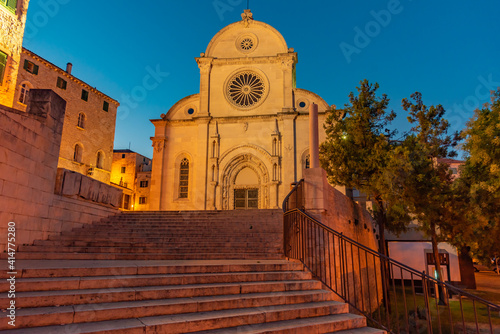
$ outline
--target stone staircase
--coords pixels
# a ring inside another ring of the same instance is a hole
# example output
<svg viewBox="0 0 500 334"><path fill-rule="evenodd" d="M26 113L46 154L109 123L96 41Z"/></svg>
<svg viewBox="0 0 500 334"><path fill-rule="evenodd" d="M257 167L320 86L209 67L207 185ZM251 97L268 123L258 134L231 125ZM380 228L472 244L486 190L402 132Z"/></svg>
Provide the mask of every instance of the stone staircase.
<svg viewBox="0 0 500 334"><path fill-rule="evenodd" d="M383 333L383 331L366 327L366 318L348 313L348 305L335 299L335 295L323 287L300 262L282 259L282 216L280 211L270 210L255 212L159 212L122 214L45 241L37 241L34 245L21 247L17 256L16 297L16 328L11 327L5 314L0 317L0 332L5 333L227 333ZM8 303L7 261L0 262L0 302L3 314Z"/></svg>

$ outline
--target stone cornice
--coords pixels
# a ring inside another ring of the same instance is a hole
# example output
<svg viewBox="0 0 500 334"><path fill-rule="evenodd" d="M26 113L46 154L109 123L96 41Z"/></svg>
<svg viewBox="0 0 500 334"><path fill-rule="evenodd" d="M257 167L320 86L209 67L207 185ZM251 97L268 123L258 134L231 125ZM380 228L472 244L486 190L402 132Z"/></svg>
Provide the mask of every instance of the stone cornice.
<svg viewBox="0 0 500 334"><path fill-rule="evenodd" d="M112 103L118 107L120 103L112 98L93 87L83 81L68 73L62 69L43 58L39 56L33 52L23 47L22 52L32 58L42 63L46 66L64 76L74 82L84 87L88 90L107 100Z"/></svg>

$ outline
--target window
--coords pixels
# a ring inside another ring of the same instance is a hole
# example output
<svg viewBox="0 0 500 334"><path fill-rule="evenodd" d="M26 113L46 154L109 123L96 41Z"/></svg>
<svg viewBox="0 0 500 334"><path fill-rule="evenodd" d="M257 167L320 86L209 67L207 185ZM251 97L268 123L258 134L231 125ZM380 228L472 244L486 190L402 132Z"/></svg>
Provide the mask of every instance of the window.
<svg viewBox="0 0 500 334"><path fill-rule="evenodd" d="M123 175L126 171L126 167L121 167L121 172Z"/></svg>
<svg viewBox="0 0 500 334"><path fill-rule="evenodd" d="M180 165L179 194L179 198L188 198L188 192L189 172L189 161L185 158L181 161Z"/></svg>
<svg viewBox="0 0 500 334"><path fill-rule="evenodd" d="M147 180L145 181L140 181L140 187L143 188L147 188L148 186L148 182Z"/></svg>
<svg viewBox="0 0 500 334"><path fill-rule="evenodd" d="M7 62L7 58L8 58L7 54L4 53L0 51L0 86L2 85L3 81L4 74Z"/></svg>
<svg viewBox="0 0 500 334"><path fill-rule="evenodd" d="M82 155L83 151L82 147L78 144L76 144L74 148L74 154L73 161L80 163L81 163L82 159Z"/></svg>
<svg viewBox="0 0 500 334"><path fill-rule="evenodd" d="M85 127L85 114L83 113L79 113L77 126L80 128L84 129Z"/></svg>
<svg viewBox="0 0 500 334"><path fill-rule="evenodd" d="M89 95L88 91L84 90L83 88L82 90L81 99L85 101L88 101L88 97Z"/></svg>
<svg viewBox="0 0 500 334"><path fill-rule="evenodd" d="M30 87L25 83L24 82L21 86L20 93L18 101L19 103L26 104L27 100L27 96L30 89Z"/></svg>
<svg viewBox="0 0 500 334"><path fill-rule="evenodd" d="M139 197L139 204L147 204L147 198L145 197Z"/></svg>
<svg viewBox="0 0 500 334"><path fill-rule="evenodd" d="M58 77L56 86L61 89L66 90L67 86L67 81L60 77Z"/></svg>
<svg viewBox="0 0 500 334"><path fill-rule="evenodd" d="M5 6L11 11L14 13L15 13L17 6L17 0L0 0L0 4L1 4Z"/></svg>
<svg viewBox="0 0 500 334"><path fill-rule="evenodd" d="M104 101L103 104L103 110L107 112L109 111L109 103L106 101Z"/></svg>
<svg viewBox="0 0 500 334"><path fill-rule="evenodd" d="M126 156L126 154L122 154L122 158L125 158Z"/></svg>
<svg viewBox="0 0 500 334"><path fill-rule="evenodd" d="M36 75L38 74L39 66L30 61L26 60L25 60L23 68L28 72L32 73L32 74Z"/></svg>
<svg viewBox="0 0 500 334"><path fill-rule="evenodd" d="M96 163L96 167L100 169L104 168L103 167L104 154L102 152L98 152L97 154Z"/></svg>
<svg viewBox="0 0 500 334"><path fill-rule="evenodd" d="M310 155L308 155L310 154L306 155L305 162L305 166L304 164L305 169L309 169L310 167Z"/></svg>

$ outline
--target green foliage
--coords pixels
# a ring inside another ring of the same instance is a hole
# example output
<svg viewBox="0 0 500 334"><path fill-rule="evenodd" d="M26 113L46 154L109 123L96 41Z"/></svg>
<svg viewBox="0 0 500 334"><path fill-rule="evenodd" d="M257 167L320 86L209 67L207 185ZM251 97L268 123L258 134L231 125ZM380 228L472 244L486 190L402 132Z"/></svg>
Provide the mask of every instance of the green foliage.
<svg viewBox="0 0 500 334"><path fill-rule="evenodd" d="M357 97L351 92L349 96L350 103L346 104L343 109L336 109L329 111L325 123L327 139L320 147L320 160L322 167L326 170L330 183L355 188L371 197L374 204L374 218L381 228L381 235L385 227L394 232L401 232L410 220L404 208L399 202L393 191L392 171L388 170L390 157L397 143L394 139L396 132L388 129L389 124L396 116L393 111L387 112L389 101L387 95L377 96L378 84L371 84L366 80L360 82Z"/></svg>
<svg viewBox="0 0 500 334"><path fill-rule="evenodd" d="M467 196L467 204L468 214L471 218L469 228L459 234L460 238L471 240L471 245L476 256L486 258L500 255L500 145L500 89L492 93L492 103L476 110L472 119L468 122L467 127L462 134L465 140L464 149L468 154L461 176L456 184L463 196Z"/></svg>
<svg viewBox="0 0 500 334"><path fill-rule="evenodd" d="M402 103L403 109L409 113L408 120L412 125L411 131L404 140L400 148L406 155L408 159L400 161L408 171L406 179L402 180L403 196L409 210L419 222L420 228L427 236L437 238L436 227L444 229L449 221L445 218L450 217L453 208L448 205L453 198L452 187L452 180L448 165L439 160L457 155L452 149L456 144L458 139L457 135L451 136L447 134L449 123L443 118L445 111L441 105L427 107L422 100L422 95L417 92L411 95L411 100L403 99Z"/></svg>

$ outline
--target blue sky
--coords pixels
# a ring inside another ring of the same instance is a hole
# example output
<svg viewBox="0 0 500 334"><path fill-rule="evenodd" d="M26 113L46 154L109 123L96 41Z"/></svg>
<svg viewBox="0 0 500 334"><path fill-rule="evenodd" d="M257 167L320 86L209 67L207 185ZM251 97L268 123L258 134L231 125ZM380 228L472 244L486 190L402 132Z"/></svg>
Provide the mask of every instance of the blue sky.
<svg viewBox="0 0 500 334"><path fill-rule="evenodd" d="M420 90L426 104L443 104L453 129L462 129L476 107L489 101L489 90L500 86L500 2L496 0L469 1L377 0L326 1L322 0L298 1L251 0L250 5L255 19L272 25L282 33L289 46L298 51L297 86L317 93L329 103L341 106L348 102L348 95L364 78L380 84L380 93L386 93L391 99L391 107L399 116L394 126L402 130L407 129L406 115L401 107L401 100ZM180 99L199 91L199 71L194 58L205 50L212 37L225 26L241 19L240 14L246 7L246 0L185 0L181 1L159 0L146 2L110 0L91 5L81 0L30 0L24 46L62 68L69 62L73 62L73 74L121 103L118 113L114 148L129 148L152 158L151 138L154 134L154 128L149 120L158 118ZM145 84L143 79L156 72L156 79Z"/></svg>

